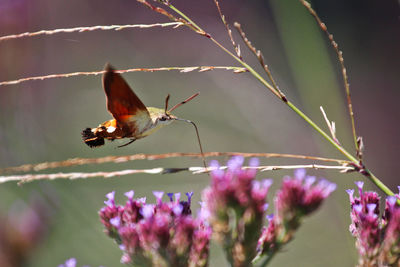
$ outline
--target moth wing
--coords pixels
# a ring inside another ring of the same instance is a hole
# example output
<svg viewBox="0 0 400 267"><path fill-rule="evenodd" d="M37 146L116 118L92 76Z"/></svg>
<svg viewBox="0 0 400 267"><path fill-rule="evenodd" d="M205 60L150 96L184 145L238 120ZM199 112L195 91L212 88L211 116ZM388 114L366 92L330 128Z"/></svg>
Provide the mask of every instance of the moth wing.
<svg viewBox="0 0 400 267"><path fill-rule="evenodd" d="M134 122L135 117L142 121L146 121L151 120L150 115L146 107L136 95L132 90L127 83L120 74L115 72L114 68L108 63L105 67L105 72L103 75L103 87L106 95L107 103L107 108L108 110L119 124L124 124L128 122Z"/></svg>

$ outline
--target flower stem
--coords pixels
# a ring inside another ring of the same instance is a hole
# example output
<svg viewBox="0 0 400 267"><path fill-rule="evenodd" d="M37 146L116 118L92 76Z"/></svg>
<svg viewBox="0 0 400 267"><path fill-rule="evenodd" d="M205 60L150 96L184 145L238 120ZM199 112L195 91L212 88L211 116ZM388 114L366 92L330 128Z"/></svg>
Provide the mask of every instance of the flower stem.
<svg viewBox="0 0 400 267"><path fill-rule="evenodd" d="M169 4L171 3L167 4L169 8L170 8L178 14L187 21L191 24L196 28L197 28L198 31L202 31L204 32L200 27L187 16L178 9L171 4Z"/></svg>
<svg viewBox="0 0 400 267"><path fill-rule="evenodd" d="M277 253L280 248L277 247L271 251L265 255L266 254L260 254L255 257L252 261L252 263L254 266L263 267L267 266Z"/></svg>

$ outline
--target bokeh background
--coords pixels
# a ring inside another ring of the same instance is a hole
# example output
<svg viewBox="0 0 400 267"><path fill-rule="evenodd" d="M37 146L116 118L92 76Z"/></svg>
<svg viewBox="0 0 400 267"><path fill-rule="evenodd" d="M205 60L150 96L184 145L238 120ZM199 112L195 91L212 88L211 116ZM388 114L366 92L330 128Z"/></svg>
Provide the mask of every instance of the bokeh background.
<svg viewBox="0 0 400 267"><path fill-rule="evenodd" d="M124 74L125 78L146 105L162 107L166 93L172 94L171 103L177 102L198 91L202 94L190 103L176 110L175 115L197 122L205 151L277 152L343 158L340 154L318 135L307 124L263 87L249 73L233 74L227 70L199 73L158 72ZM60 160L76 157L96 157L142 153L198 152L194 130L188 124L175 123L146 138L117 150L118 141L97 149L90 149L81 141L80 132L84 127L93 127L111 117L106 109L100 76L82 76L72 78L52 79L0 87L0 167ZM400 133L398 103L400 95L400 30L398 1L349 0L327 1L320 0L311 2L343 50L349 75L358 134L365 138L365 164L394 191L399 183L397 171ZM338 137L350 151L354 152L339 64L328 42L304 7L296 0L245 1L241 0L221 0L222 9L229 22L239 21L254 45L262 51L278 83L288 98L326 130L319 107L323 106L330 119L336 122ZM47 74L100 70L107 61L119 68L214 65L237 65L234 61L209 41L186 28L160 28L63 34L19 39L0 43L0 81ZM137 197L147 196L153 201L152 190L172 192L195 191L195 204L199 200L201 191L209 182L209 176L181 173L168 175L135 175L109 179L63 180L34 182L20 187L14 183L0 184L0 211L4 217L20 200L29 202L33 195L44 195L53 210L52 223L47 235L31 254L27 266L55 266L70 257L77 257L79 265L123 266L119 263L121 253L113 241L103 234L97 214L108 192L115 190L119 201L124 202L123 193L134 188ZM46 0L0 0L0 36L38 30L84 26L168 22L165 18L143 7L135 1L79 0L62 1ZM273 261L271 266L354 266L356 258L355 244L348 231L349 211L346 189L355 187L353 181L365 179L357 174L340 174L334 171L309 171L320 177L325 177L338 184L337 190L316 214L307 219L292 242ZM174 0L174 4L231 50L231 45L212 1ZM52 170L46 172L105 171L137 168L201 166L200 159L171 159L160 161L138 161L116 164L92 165ZM211 266L227 266L222 251L213 243ZM291 171L259 173L258 178L270 177L275 180L274 190L279 186L281 178ZM258 63L246 49L235 32L235 39L240 43L245 59L259 70ZM262 164L297 164L305 161L262 159ZM367 188L377 190L368 181Z"/></svg>

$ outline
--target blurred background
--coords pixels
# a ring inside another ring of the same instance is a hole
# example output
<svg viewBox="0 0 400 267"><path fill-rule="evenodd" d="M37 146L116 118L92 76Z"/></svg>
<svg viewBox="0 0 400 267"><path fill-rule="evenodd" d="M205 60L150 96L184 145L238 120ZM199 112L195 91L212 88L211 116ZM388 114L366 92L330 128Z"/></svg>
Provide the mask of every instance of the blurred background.
<svg viewBox="0 0 400 267"><path fill-rule="evenodd" d="M205 151L273 152L344 158L308 125L248 73L236 74L226 71L180 73L179 72L130 73L123 76L147 106L163 107L166 94L171 93L171 105L199 91L199 97L175 111L175 115L197 122ZM51 79L0 87L0 168L47 161L58 161L76 157L97 157L143 153L199 152L192 126L177 122L144 139L124 148L116 149L122 142L114 142L97 149L91 149L82 142L80 132L111 118L105 107L105 99L100 76L82 76L71 78ZM347 0L329 1L318 0L311 2L343 51L349 77L358 134L365 138L365 164L394 192L399 182L397 175L400 130L398 105L400 76L400 10L398 1ZM238 21L254 45L262 51L280 87L289 99L327 131L319 106L323 106L330 119L336 122L338 139L354 154L350 124L338 61L326 38L304 7L297 0L269 1L220 0L221 7L229 22ZM19 186L14 183L0 184L0 214L5 218L23 200L28 206L34 196L40 196L53 214L46 235L29 254L26 266L56 266L71 257L77 258L79 266L86 264L93 266L120 266L121 251L104 233L97 214L107 193L115 189L119 203L125 203L123 193L134 188L137 197L147 196L153 202L152 191L182 192L195 191L195 203L199 202L201 190L209 183L209 176L179 173L167 175L136 175L103 179L39 181ZM176 29L167 28L135 29L51 35L0 42L0 81L50 74L101 70L107 61L119 69L146 67L218 65L238 65L235 61L205 38L184 27ZM79 0L62 1L46 0L0 0L0 36L40 30L84 26L167 22L166 18L145 8L135 1ZM354 266L357 258L353 240L349 232L349 207L346 189L355 187L354 180L366 180L358 174L340 174L334 171L308 171L319 177L325 177L338 184L338 188L318 212L306 220L293 241L272 262L271 266ZM231 45L212 0L204 1L174 0L174 4L229 49ZM162 167L201 166L201 160L177 158L160 161L138 161L116 164L91 165L44 171L44 173L81 171L85 172ZM212 244L211 266L227 266L224 256L216 244ZM247 62L262 72L253 56L249 53L235 31L234 36ZM282 177L292 171L277 171L258 174L259 179L269 177L275 179L274 190L279 187ZM301 164L310 162L284 159L260 159L263 165ZM377 190L370 182L366 181L366 188Z"/></svg>

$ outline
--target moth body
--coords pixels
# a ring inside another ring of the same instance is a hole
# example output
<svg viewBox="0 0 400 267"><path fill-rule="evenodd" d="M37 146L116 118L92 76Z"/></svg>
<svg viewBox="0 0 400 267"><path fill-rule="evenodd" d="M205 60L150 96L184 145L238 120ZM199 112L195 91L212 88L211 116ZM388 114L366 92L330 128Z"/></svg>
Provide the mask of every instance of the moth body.
<svg viewBox="0 0 400 267"><path fill-rule="evenodd" d="M107 108L114 118L107 121L94 128L86 128L82 133L82 137L84 141L88 146L93 147L104 145L104 139L111 140L129 138L133 141L148 136L164 126L169 124L177 118L165 109L150 107L146 107L135 94L120 74L115 72L113 68L107 64L105 68L105 72L103 76L103 87L106 94L107 104Z"/></svg>

